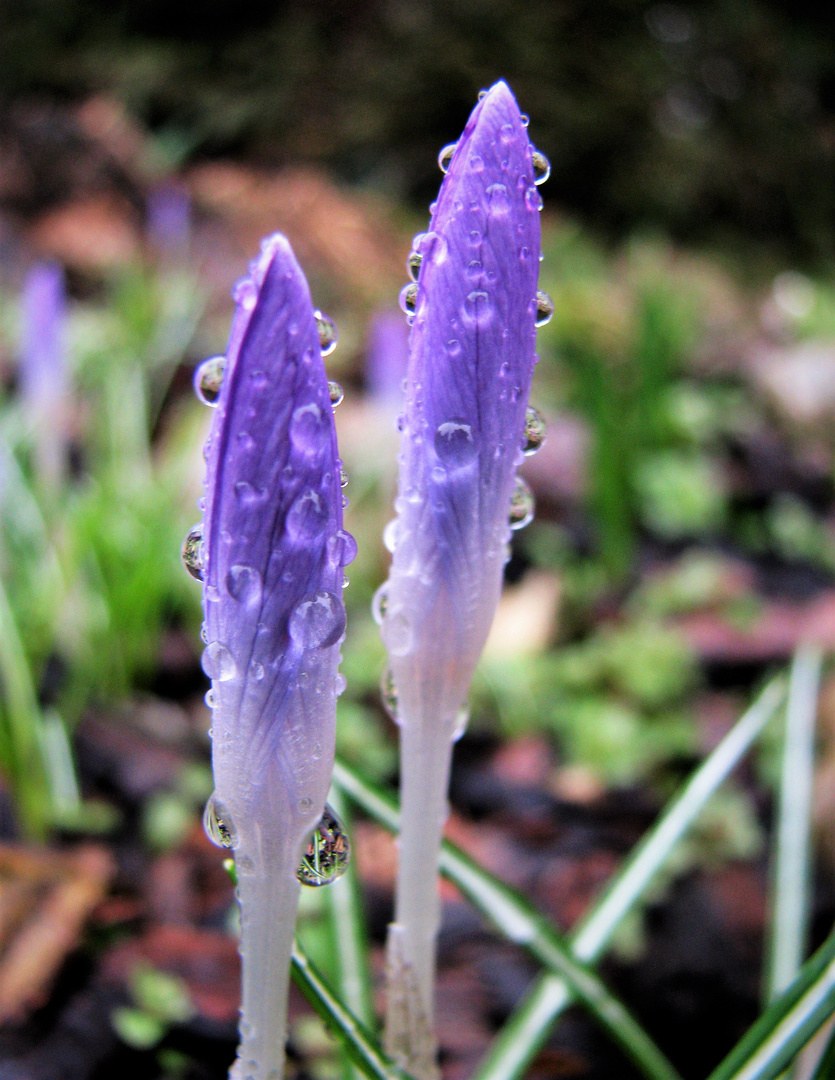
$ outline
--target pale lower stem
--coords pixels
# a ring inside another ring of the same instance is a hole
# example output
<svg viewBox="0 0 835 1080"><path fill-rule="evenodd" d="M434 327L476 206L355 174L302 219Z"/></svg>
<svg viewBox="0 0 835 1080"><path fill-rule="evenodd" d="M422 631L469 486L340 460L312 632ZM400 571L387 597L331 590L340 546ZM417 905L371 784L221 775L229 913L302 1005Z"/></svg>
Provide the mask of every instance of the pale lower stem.
<svg viewBox="0 0 835 1080"><path fill-rule="evenodd" d="M446 731L418 723L409 723L401 727L401 827L399 837L399 861L394 924L390 927L388 946L388 983L386 1044L389 1054L419 1080L430 1080L437 1075L435 1063L434 996L436 940L440 918L440 901L438 891L438 866L443 827L448 813L447 795L453 742Z"/></svg>
<svg viewBox="0 0 835 1080"><path fill-rule="evenodd" d="M238 876L238 894L241 916L242 999L238 1056L230 1072L230 1080L282 1080L287 1032L287 1005L291 958L300 887L295 875L298 861L290 851L273 852L271 859L261 864L255 873L246 873L248 853L239 848L235 853Z"/></svg>

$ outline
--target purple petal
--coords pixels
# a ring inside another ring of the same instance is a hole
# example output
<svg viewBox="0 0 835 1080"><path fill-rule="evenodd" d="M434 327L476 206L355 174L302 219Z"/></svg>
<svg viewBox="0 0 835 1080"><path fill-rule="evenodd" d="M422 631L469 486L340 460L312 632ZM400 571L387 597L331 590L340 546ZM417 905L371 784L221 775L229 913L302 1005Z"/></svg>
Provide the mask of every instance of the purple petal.
<svg viewBox="0 0 835 1080"><path fill-rule="evenodd" d="M66 388L66 370L63 337L66 303L64 271L57 263L39 263L29 273L25 282L23 296L23 336L21 350L20 381L21 394L31 409L42 410L62 398Z"/></svg>
<svg viewBox="0 0 835 1080"><path fill-rule="evenodd" d="M343 566L353 553L353 540L342 531L342 503L334 422L308 286L285 238L277 234L264 243L261 256L237 291L239 303L232 331L225 375L209 445L204 543L204 599L207 641L203 667L213 679L213 762L218 797L244 828L250 807L263 797L274 803L278 830L314 825L324 802L332 764L337 668L345 621L342 599Z"/></svg>
<svg viewBox="0 0 835 1080"><path fill-rule="evenodd" d="M508 516L535 357L536 297L540 247L539 196L535 187L530 142L517 105L507 85L499 81L475 107L453 156L428 229L419 246L422 254L411 337L395 548L382 633L390 653L405 724L409 711L439 711L438 723L450 724L461 705L498 601L508 535Z"/></svg>

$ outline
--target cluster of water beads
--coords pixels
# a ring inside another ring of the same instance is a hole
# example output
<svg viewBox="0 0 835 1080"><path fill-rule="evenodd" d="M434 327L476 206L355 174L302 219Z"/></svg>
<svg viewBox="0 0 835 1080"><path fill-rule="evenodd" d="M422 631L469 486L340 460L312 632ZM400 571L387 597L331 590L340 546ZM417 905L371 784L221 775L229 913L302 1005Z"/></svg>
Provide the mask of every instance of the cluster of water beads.
<svg viewBox="0 0 835 1080"><path fill-rule="evenodd" d="M344 824L330 806L326 804L323 814L309 841L306 851L295 874L301 884L312 887L328 885L343 875L347 869L350 861L351 847ZM238 838L231 816L213 794L206 804L203 819L203 825L207 836L214 845L225 850L235 850L238 846ZM246 861L251 866L251 862L244 857L240 862Z"/></svg>
<svg viewBox="0 0 835 1080"><path fill-rule="evenodd" d="M190 529L183 542L181 550L181 555L183 563L190 575L197 580L202 581L204 569L203 548L203 522L196 524Z"/></svg>
<svg viewBox="0 0 835 1080"><path fill-rule="evenodd" d="M512 530L517 530L523 528L533 520L535 508L535 502L533 494L529 486L521 477L517 477L511 498L509 516L509 525Z"/></svg>
<svg viewBox="0 0 835 1080"><path fill-rule="evenodd" d="M330 805L326 804L323 814L310 840L305 854L296 872L297 877L301 884L311 887L318 887L330 884L342 876L348 868L351 852L350 842L343 824Z"/></svg>

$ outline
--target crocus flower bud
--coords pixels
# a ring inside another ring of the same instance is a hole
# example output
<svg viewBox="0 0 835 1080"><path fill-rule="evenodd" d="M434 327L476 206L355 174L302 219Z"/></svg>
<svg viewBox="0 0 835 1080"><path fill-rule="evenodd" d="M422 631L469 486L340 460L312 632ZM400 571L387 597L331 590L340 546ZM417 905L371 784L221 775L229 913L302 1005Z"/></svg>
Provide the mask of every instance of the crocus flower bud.
<svg viewBox="0 0 835 1080"><path fill-rule="evenodd" d="M389 940L390 973L387 1038L389 1050L418 1076L431 1076L434 943L438 923L437 855L443 823L452 743L461 730L467 693L498 602L506 558L517 465L521 461L527 403L534 365L540 239L538 177L524 120L506 83L498 82L478 102L457 145L443 150L440 163L446 173L427 232L417 237L409 265L417 267L417 280L403 289L400 303L412 321L392 567L376 605L387 650L401 736L401 792L402 820L396 918Z"/></svg>
<svg viewBox="0 0 835 1080"><path fill-rule="evenodd" d="M207 810L207 828L216 841L232 849L236 864L242 928L243 995L239 1057L232 1075L241 1080L274 1080L280 1076L284 1057L286 998L299 883L296 876L305 845L323 814L333 761L339 651L346 623L342 595L343 567L355 555L355 542L342 528L340 470L329 390L309 288L286 239L277 233L262 244L262 253L236 291L237 309L225 361L215 358L196 374L203 391L210 375L217 409L208 445L205 516L202 532L183 552L190 569L203 576L206 644L202 665L212 680L212 756L215 790Z"/></svg>
<svg viewBox="0 0 835 1080"><path fill-rule="evenodd" d="M67 389L66 350L64 339L66 316L65 276L62 267L55 263L45 262L34 266L27 276L23 293L23 329L19 371L20 391L24 407L34 427L37 471L41 479L52 486L59 483L65 466L68 410L66 402Z"/></svg>

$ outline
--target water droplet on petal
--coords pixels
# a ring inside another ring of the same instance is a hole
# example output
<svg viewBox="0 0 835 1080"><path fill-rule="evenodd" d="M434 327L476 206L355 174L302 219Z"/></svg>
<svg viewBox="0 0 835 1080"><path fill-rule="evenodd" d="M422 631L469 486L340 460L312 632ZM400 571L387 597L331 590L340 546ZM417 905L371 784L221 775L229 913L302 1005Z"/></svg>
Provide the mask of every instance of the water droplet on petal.
<svg viewBox="0 0 835 1080"><path fill-rule="evenodd" d="M213 709L215 704L214 695L213 691L211 688L204 694L204 701L208 708ZM211 735L211 729L209 733Z"/></svg>
<svg viewBox="0 0 835 1080"><path fill-rule="evenodd" d="M318 310L314 310L314 317L316 324L322 356L327 356L333 352L336 347L338 338L336 326L332 319Z"/></svg>
<svg viewBox="0 0 835 1080"><path fill-rule="evenodd" d="M533 211L540 212L543 207L543 199L535 186L531 186L527 188L525 195L525 201L528 208Z"/></svg>
<svg viewBox="0 0 835 1080"><path fill-rule="evenodd" d="M478 101L481 101L486 96L488 92L486 89L483 89L478 92Z"/></svg>
<svg viewBox="0 0 835 1080"><path fill-rule="evenodd" d="M328 385L329 396L331 405L334 409L344 400L344 392L342 386L337 382L333 380L329 380Z"/></svg>
<svg viewBox="0 0 835 1080"><path fill-rule="evenodd" d="M234 849L237 845L237 834L231 817L226 809L213 793L206 805L203 818L203 826L209 840L218 847L228 849Z"/></svg>
<svg viewBox="0 0 835 1080"><path fill-rule="evenodd" d="M254 281L248 277L244 277L237 282L233 289L232 294L233 300L246 311L250 311L254 308L258 293L258 288Z"/></svg>
<svg viewBox="0 0 835 1080"><path fill-rule="evenodd" d="M476 459L479 447L479 436L470 423L462 419L454 418L439 425L434 435L434 448L438 457L448 470L462 469Z"/></svg>
<svg viewBox="0 0 835 1080"><path fill-rule="evenodd" d="M554 311L554 304L552 298L544 291L538 289L536 297L536 303L537 307L536 312L535 326L540 327L546 325L552 318Z"/></svg>
<svg viewBox="0 0 835 1080"><path fill-rule="evenodd" d="M265 670L263 666L260 662L254 660L250 663L249 673L251 677L255 682L259 682L263 680L265 674Z"/></svg>
<svg viewBox="0 0 835 1080"><path fill-rule="evenodd" d="M196 524L190 529L183 542L181 550L181 555L183 563L190 575L199 581L203 581L204 566L203 549L203 522Z"/></svg>
<svg viewBox="0 0 835 1080"><path fill-rule="evenodd" d="M254 568L244 565L238 564L231 567L226 577L226 586L228 594L234 599L243 604L256 604L260 602L262 593L262 582L260 573Z"/></svg>
<svg viewBox="0 0 835 1080"><path fill-rule="evenodd" d="M413 317L415 313L418 293L418 287L416 283L412 282L403 287L399 295L399 304L401 308L408 317Z"/></svg>
<svg viewBox="0 0 835 1080"><path fill-rule="evenodd" d="M457 741L463 736L469 721L470 714L468 706L464 705L459 711L456 717L451 737L453 742Z"/></svg>
<svg viewBox="0 0 835 1080"><path fill-rule="evenodd" d="M493 216L501 216L506 214L510 211L511 205L510 195L506 186L500 183L493 183L486 191L489 200L488 209L488 213Z"/></svg>
<svg viewBox="0 0 835 1080"><path fill-rule="evenodd" d="M205 673L209 678L222 682L230 680L235 677L237 670L235 661L226 645L218 641L210 643L202 653L201 664Z"/></svg>
<svg viewBox="0 0 835 1080"><path fill-rule="evenodd" d="M343 467L340 467L340 485L343 489L348 485L349 481L349 477L346 471Z"/></svg>
<svg viewBox="0 0 835 1080"><path fill-rule="evenodd" d="M512 530L517 530L523 528L533 520L535 505L533 493L527 484L521 477L517 477L511 498L509 518L509 525Z"/></svg>
<svg viewBox="0 0 835 1080"><path fill-rule="evenodd" d="M438 158L438 164L442 172L446 174L449 168L454 154L457 147L457 143L451 143L443 147L439 153Z"/></svg>
<svg viewBox="0 0 835 1080"><path fill-rule="evenodd" d="M411 250L407 258L407 270L412 282L417 282L419 274L420 267L423 261L423 257L422 253L416 250Z"/></svg>
<svg viewBox="0 0 835 1080"><path fill-rule="evenodd" d="M533 406L528 406L526 410L523 445L522 450L524 455L529 456L537 452L545 442L546 434L546 423L540 413Z"/></svg>
<svg viewBox="0 0 835 1080"><path fill-rule="evenodd" d="M383 531L382 537L385 548L391 553L395 551L398 528L398 519L395 518L388 522Z"/></svg>
<svg viewBox="0 0 835 1080"><path fill-rule="evenodd" d="M249 506L258 504L265 501L267 497L267 492L265 488L255 486L248 481L244 480L240 480L235 483L234 490L235 496L242 505Z"/></svg>
<svg viewBox="0 0 835 1080"><path fill-rule="evenodd" d="M350 564L355 558L357 554L357 544L353 536L345 530L340 530L328 540L328 556L332 565L343 566Z"/></svg>
<svg viewBox="0 0 835 1080"><path fill-rule="evenodd" d="M329 592L323 591L299 604L289 619L288 630L291 638L304 649L326 648L335 644L343 634L346 623L345 611L341 600Z"/></svg>
<svg viewBox="0 0 835 1080"><path fill-rule="evenodd" d="M376 591L372 599L372 604L371 608L373 617L375 621L378 625L382 625L386 615L388 603L388 582L384 582Z"/></svg>
<svg viewBox="0 0 835 1080"><path fill-rule="evenodd" d="M380 688L381 700L384 707L388 715L395 723L399 723L398 716L398 695L393 674L390 667L386 667L382 675Z"/></svg>
<svg viewBox="0 0 835 1080"><path fill-rule="evenodd" d="M286 530L291 539L299 541L308 539L318 533L326 523L327 517L327 511L318 492L312 489L308 489L297 498L288 510L286 520Z"/></svg>
<svg viewBox="0 0 835 1080"><path fill-rule="evenodd" d="M196 369L194 375L194 386L196 394L200 401L209 406L216 407L220 396L226 364L226 356L216 356L203 361Z"/></svg>
<svg viewBox="0 0 835 1080"><path fill-rule="evenodd" d="M330 806L326 804L323 815L313 833L296 875L301 884L311 887L317 887L330 884L344 874L349 864L351 851L350 844L344 825Z"/></svg>
<svg viewBox="0 0 835 1080"><path fill-rule="evenodd" d="M483 290L475 290L467 295L462 313L465 321L471 325L486 326L490 321L493 314L493 304L488 292Z"/></svg>
<svg viewBox="0 0 835 1080"><path fill-rule="evenodd" d="M530 120L529 116L525 113L520 114L520 119L523 126L527 128L529 126Z"/></svg>
<svg viewBox="0 0 835 1080"><path fill-rule="evenodd" d="M329 433L329 429L321 409L317 403L310 402L295 409L292 416L290 426L290 438L295 448L300 452L311 457L316 455L325 444Z"/></svg>
<svg viewBox="0 0 835 1080"><path fill-rule="evenodd" d="M532 148L532 160L534 175L534 184L538 186L546 182L550 176L551 168L548 158L538 150Z"/></svg>

